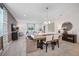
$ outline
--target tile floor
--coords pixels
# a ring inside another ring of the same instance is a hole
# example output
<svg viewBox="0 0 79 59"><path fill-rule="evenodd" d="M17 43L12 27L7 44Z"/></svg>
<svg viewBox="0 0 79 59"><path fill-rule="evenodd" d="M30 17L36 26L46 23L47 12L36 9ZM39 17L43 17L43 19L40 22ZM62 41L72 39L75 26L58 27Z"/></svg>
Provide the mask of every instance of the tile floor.
<svg viewBox="0 0 79 59"><path fill-rule="evenodd" d="M20 37L20 38L12 43L8 49L4 52L3 52L2 56L26 56L26 45L25 41L26 43L25 37Z"/></svg>
<svg viewBox="0 0 79 59"><path fill-rule="evenodd" d="M3 52L2 56L79 56L79 44L78 43L74 44L69 42L63 41L60 42L60 46L58 49L57 45L54 50L51 49L49 45L48 50L47 54L45 51L45 46L43 50L38 49L38 50L35 51L30 53L26 53L27 49L26 51L26 41L25 37L20 37L20 38L12 43L8 49L4 52Z"/></svg>
<svg viewBox="0 0 79 59"><path fill-rule="evenodd" d="M49 45L48 50L47 54L45 51L45 46L43 50L39 49L37 51L30 53L26 54L29 56L79 56L79 44L78 43L74 44L69 42L63 41L60 42L60 46L59 49L56 45L54 50L53 51Z"/></svg>

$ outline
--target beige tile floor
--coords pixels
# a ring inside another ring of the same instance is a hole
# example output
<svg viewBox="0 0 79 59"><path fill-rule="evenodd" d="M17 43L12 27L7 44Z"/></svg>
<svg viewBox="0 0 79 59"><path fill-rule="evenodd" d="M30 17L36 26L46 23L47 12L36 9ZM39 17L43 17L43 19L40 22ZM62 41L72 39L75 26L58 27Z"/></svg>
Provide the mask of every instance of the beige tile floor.
<svg viewBox="0 0 79 59"><path fill-rule="evenodd" d="M79 44L78 43L74 44L69 42L63 41L60 42L60 46L58 49L57 45L54 50L53 49L52 51L50 46L48 47L48 51L46 54L45 50L45 46L43 50L38 49L38 50L35 51L30 53L26 53L27 49L26 51L26 41L25 37L20 37L19 39L13 42L10 46L2 55L3 56L27 56L25 55L30 56L79 56ZM27 43L27 45L28 45L28 44Z"/></svg>
<svg viewBox="0 0 79 59"><path fill-rule="evenodd" d="M29 56L79 56L79 44L78 43L74 44L69 42L63 41L60 42L60 47L58 49L57 45L53 51L49 45L48 50L47 54L45 51L45 46L43 50L38 49L37 51L30 53L26 54Z"/></svg>
<svg viewBox="0 0 79 59"><path fill-rule="evenodd" d="M5 56L26 56L26 45L25 41L26 43L25 37L20 37L20 38L12 43L8 49L4 52L3 53L2 55Z"/></svg>

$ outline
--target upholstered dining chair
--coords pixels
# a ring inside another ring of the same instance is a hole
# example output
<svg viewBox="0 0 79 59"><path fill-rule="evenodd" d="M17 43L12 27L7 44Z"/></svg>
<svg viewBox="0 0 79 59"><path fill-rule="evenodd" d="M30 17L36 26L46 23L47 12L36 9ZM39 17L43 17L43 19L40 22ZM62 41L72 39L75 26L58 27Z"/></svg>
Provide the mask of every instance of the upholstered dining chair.
<svg viewBox="0 0 79 59"><path fill-rule="evenodd" d="M58 45L58 49L59 47L59 46L60 34L54 34L51 44L52 45L52 49L54 49L55 45Z"/></svg>
<svg viewBox="0 0 79 59"><path fill-rule="evenodd" d="M53 35L47 35L46 37L46 41L43 42L46 47L46 53L47 51L48 45L51 44L53 37Z"/></svg>
<svg viewBox="0 0 79 59"><path fill-rule="evenodd" d="M59 34L55 34L51 35L47 35L46 37L46 41L44 41L44 45L46 46L46 53L47 51L49 43L50 45L51 43L52 50L54 50L56 44L57 46L58 44L58 49L59 47L59 38L60 40Z"/></svg>

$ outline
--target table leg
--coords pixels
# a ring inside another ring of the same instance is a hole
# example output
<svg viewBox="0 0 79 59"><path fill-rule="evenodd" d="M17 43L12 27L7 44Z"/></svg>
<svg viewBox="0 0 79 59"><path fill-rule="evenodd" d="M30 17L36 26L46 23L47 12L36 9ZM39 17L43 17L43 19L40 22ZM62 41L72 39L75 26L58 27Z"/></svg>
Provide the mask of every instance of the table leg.
<svg viewBox="0 0 79 59"><path fill-rule="evenodd" d="M40 43L38 39L37 42L37 48L40 48Z"/></svg>
<svg viewBox="0 0 79 59"><path fill-rule="evenodd" d="M43 49L43 40L41 40L40 43L40 48Z"/></svg>
<svg viewBox="0 0 79 59"><path fill-rule="evenodd" d="M59 49L59 40L57 40L58 47Z"/></svg>

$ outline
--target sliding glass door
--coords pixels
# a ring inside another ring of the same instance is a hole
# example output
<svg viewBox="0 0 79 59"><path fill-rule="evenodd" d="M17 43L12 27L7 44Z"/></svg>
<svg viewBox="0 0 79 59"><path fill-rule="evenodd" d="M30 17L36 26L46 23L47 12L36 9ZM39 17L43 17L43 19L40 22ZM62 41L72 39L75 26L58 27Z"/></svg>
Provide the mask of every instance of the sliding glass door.
<svg viewBox="0 0 79 59"><path fill-rule="evenodd" d="M5 49L8 45L8 37L7 24L7 11L4 7L0 7L0 37L3 37L3 49Z"/></svg>
<svg viewBox="0 0 79 59"><path fill-rule="evenodd" d="M0 50L4 49L3 48L3 37L2 39L3 33L3 10L0 6Z"/></svg>
<svg viewBox="0 0 79 59"><path fill-rule="evenodd" d="M7 17L7 12L6 8L3 7L3 44L4 50L8 45L8 26L7 28L8 24L7 26L8 21L7 23L8 17L7 19L8 15Z"/></svg>
<svg viewBox="0 0 79 59"><path fill-rule="evenodd" d="M3 34L3 10L0 6L0 38Z"/></svg>

